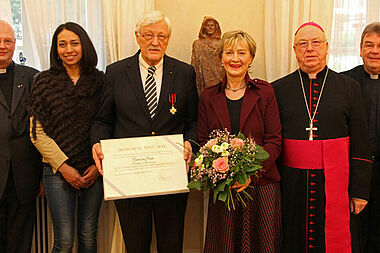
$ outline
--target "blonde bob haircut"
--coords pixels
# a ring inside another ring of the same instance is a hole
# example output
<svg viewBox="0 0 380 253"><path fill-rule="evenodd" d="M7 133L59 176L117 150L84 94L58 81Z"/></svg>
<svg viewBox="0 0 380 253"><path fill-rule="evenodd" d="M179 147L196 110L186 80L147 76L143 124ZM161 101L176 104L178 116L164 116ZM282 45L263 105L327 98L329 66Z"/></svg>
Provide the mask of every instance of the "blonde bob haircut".
<svg viewBox="0 0 380 253"><path fill-rule="evenodd" d="M170 38L171 34L171 30L172 30L170 21L165 15L163 12L156 10L157 11L153 11L145 13L138 21L136 24L135 31L139 33L140 33L141 26L142 27L154 24L160 21L164 21L167 24L168 28L168 35Z"/></svg>
<svg viewBox="0 0 380 253"><path fill-rule="evenodd" d="M257 48L256 43L252 37L247 33L241 30L235 30L237 31L232 31L226 32L222 35L219 51L219 57L222 58L223 51L228 47L235 47L238 43L242 43L246 45L253 58L255 57L256 50Z"/></svg>

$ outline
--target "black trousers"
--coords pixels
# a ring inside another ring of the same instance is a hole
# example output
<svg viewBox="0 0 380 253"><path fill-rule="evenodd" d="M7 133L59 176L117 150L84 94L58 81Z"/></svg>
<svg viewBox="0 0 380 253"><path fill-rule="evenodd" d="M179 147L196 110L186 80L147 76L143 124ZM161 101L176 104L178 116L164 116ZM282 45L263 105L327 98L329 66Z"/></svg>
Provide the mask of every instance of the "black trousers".
<svg viewBox="0 0 380 253"><path fill-rule="evenodd" d="M376 160L374 164L373 169L371 188L371 192L370 199L368 204L369 218L369 237L368 252L375 253L380 253L380 160Z"/></svg>
<svg viewBox="0 0 380 253"><path fill-rule="evenodd" d="M17 197L11 168L10 168L6 187L0 201L0 252L5 253L27 253L31 252L31 247L35 215L35 200L29 203L21 203Z"/></svg>
<svg viewBox="0 0 380 253"><path fill-rule="evenodd" d="M183 243L184 222L185 212L187 203L188 193L150 197L146 197L120 200L115 201L119 217L125 245L128 253L149 253L150 249L152 234L152 217L153 215L157 239L157 248L159 253L182 253Z"/></svg>
<svg viewBox="0 0 380 253"><path fill-rule="evenodd" d="M350 215L350 223L351 239L352 253L368 253L368 244L369 222L369 204L367 204L367 205L362 211L362 212L357 215L356 215L352 213Z"/></svg>
<svg viewBox="0 0 380 253"><path fill-rule="evenodd" d="M373 172L372 177L370 198L368 203L361 213L357 215L351 214L351 222L352 252L355 253L380 253L380 160L375 160L373 168Z"/></svg>

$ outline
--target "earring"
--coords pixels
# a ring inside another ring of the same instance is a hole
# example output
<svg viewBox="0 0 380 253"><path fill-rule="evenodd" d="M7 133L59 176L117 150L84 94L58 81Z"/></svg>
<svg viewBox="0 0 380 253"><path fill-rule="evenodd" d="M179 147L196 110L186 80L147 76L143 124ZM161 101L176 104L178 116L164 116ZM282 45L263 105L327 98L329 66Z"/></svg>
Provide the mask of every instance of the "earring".
<svg viewBox="0 0 380 253"><path fill-rule="evenodd" d="M221 63L221 67L224 67L223 63Z"/></svg>

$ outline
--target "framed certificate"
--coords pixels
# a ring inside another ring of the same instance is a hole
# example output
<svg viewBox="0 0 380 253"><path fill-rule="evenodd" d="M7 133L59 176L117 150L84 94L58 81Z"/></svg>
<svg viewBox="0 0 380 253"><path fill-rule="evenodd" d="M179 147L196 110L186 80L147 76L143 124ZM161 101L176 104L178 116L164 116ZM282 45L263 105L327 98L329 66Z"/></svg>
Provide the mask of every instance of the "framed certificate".
<svg viewBox="0 0 380 253"><path fill-rule="evenodd" d="M104 196L105 200L109 200L129 198L170 194L188 192L187 184L188 184L186 168L186 164L183 158L183 134L169 135L129 138L101 140L100 142L104 156L102 163L103 168Z"/></svg>

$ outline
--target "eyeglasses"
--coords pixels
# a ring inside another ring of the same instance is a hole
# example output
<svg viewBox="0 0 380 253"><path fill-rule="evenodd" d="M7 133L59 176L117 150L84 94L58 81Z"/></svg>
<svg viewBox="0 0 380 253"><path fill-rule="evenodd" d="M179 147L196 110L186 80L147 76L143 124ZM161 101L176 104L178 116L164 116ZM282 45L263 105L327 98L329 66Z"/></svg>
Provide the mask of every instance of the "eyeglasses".
<svg viewBox="0 0 380 253"><path fill-rule="evenodd" d="M7 46L9 47L10 46L14 43L14 40L10 39L3 39L5 40L0 40L0 44L3 43Z"/></svg>
<svg viewBox="0 0 380 253"><path fill-rule="evenodd" d="M377 44L377 45L373 43L369 42L366 42L361 46L366 50L370 51L373 50L376 46L379 51L380 49L380 44Z"/></svg>
<svg viewBox="0 0 380 253"><path fill-rule="evenodd" d="M159 34L157 35L149 33L144 33L146 34L140 34L144 39L148 41L152 40L156 37L159 41L163 41L167 40L169 36L163 34Z"/></svg>
<svg viewBox="0 0 380 253"><path fill-rule="evenodd" d="M324 43L328 41L324 40L314 40L312 41L302 41L298 43L297 43L294 45L300 48L303 49L309 48L308 47L310 43L313 48L317 48L321 46L323 42Z"/></svg>

